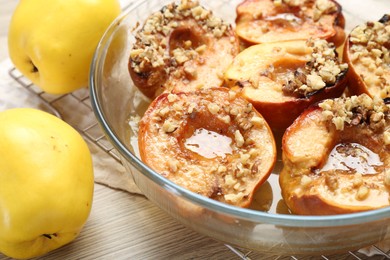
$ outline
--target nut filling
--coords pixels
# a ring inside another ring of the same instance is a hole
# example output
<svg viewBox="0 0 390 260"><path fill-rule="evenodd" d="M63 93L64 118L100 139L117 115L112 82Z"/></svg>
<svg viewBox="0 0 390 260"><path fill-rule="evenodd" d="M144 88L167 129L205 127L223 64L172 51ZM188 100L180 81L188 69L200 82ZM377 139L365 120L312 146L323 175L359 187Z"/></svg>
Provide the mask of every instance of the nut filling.
<svg viewBox="0 0 390 260"><path fill-rule="evenodd" d="M155 170L172 181L196 193L227 203L243 207L248 206L252 198L254 190L268 177L275 161L275 146L272 134L266 122L248 101L226 89L208 89L195 92L172 94L162 94L151 105L140 123L140 149L144 150L141 154L142 159Z"/></svg>
<svg viewBox="0 0 390 260"><path fill-rule="evenodd" d="M390 163L388 157L390 145L389 139L390 131L390 106L385 104L382 98L376 97L373 99L366 94L342 98L338 98L333 100L329 99L322 102L318 105L322 110L322 120L331 121L337 130L344 132L354 128L353 134L346 137L340 137L348 142L336 145L329 156L328 161L323 168L317 170L316 173L325 174L327 178L333 180L325 182L329 190L334 190L334 182L342 175L350 175L349 180L351 185L345 185L337 192L346 193L350 193L355 191L355 200L360 201L367 200L373 190L384 190L388 187L389 175L387 167ZM376 152L371 151L368 147L362 146L357 143L349 143L355 139L363 143L371 143L370 148L374 148ZM373 141L358 140L370 136ZM359 137L359 132L364 134ZM339 173L339 176L333 173ZM331 165L330 169L327 164Z"/></svg>
<svg viewBox="0 0 390 260"><path fill-rule="evenodd" d="M373 99L366 94L362 95L325 100L305 110L285 132L282 141L282 153L283 167L280 173L279 181L281 185L282 195L290 209L295 213L309 215L326 215L352 213L366 211L390 206L390 144L389 140L390 128L390 107L379 97Z"/></svg>
<svg viewBox="0 0 390 260"><path fill-rule="evenodd" d="M169 46L167 38L172 32L180 26L179 22L190 18L195 20L198 26L200 26L209 37L221 38L222 36L227 35L227 30L231 30L231 26L212 14L213 13L199 5L198 1L182 0L180 4L173 3L166 6L159 12L152 14L145 22L143 27L136 35L136 42L130 54L130 64L136 73L141 73L150 68L155 68L166 65L165 69L167 73L174 71L176 67L191 59L200 59L200 55L205 49L207 45L200 43L196 44L190 40L185 41L181 46ZM164 49L169 48L172 55L170 55ZM196 72L188 71L192 76Z"/></svg>
<svg viewBox="0 0 390 260"><path fill-rule="evenodd" d="M287 82L283 85L282 89L285 94L301 97L308 97L312 95L316 92L328 86L333 86L341 76L345 75L349 66L345 63L340 63L333 43L328 43L327 41L319 39L308 40L307 45L313 49L310 60L306 63L305 67L296 70L291 72L287 75Z"/></svg>
<svg viewBox="0 0 390 260"><path fill-rule="evenodd" d="M390 98L390 51L390 19L389 15L385 15L379 22L368 22L353 29L349 38L351 45L349 52L350 52L351 61L356 67L357 71L369 90L371 95L383 98Z"/></svg>
<svg viewBox="0 0 390 260"><path fill-rule="evenodd" d="M389 144L388 136L390 129L389 127L390 123L390 106L385 104L383 100L379 98L371 98L365 94L349 97L345 98L329 99L322 102L318 105L323 109L322 115L324 120L331 120L337 130L343 130L345 126L359 126L363 127L368 126L368 128L374 132L381 130L384 130L383 140L385 144Z"/></svg>
<svg viewBox="0 0 390 260"><path fill-rule="evenodd" d="M275 0L273 1L275 5L275 6L279 6L283 4L285 4L290 7L301 7L310 4L314 5L313 6L313 12L312 17L313 21L318 21L322 15L329 14L339 11L337 6L333 1L327 0L315 0L317 1L309 0Z"/></svg>

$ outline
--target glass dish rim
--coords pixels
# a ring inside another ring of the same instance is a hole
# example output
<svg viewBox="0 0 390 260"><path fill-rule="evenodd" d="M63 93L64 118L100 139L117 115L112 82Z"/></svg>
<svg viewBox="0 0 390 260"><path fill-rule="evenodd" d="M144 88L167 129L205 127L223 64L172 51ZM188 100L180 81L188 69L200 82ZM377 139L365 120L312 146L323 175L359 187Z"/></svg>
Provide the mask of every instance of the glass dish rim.
<svg viewBox="0 0 390 260"><path fill-rule="evenodd" d="M362 212L336 215L318 216L308 216L271 213L244 208L240 208L216 201L192 192L180 186L165 178L147 166L134 154L125 145L115 134L105 117L98 94L98 75L94 73L102 70L102 59L106 54L107 43L110 43L114 30L120 25L122 20L132 13L145 0L137 0L126 10L119 15L110 25L99 42L94 54L90 67L89 80L89 88L92 108L96 118L104 133L115 148L121 155L125 159L143 175L164 189L169 192L173 191L178 195L189 201L207 209L222 214L226 214L232 217L243 219L257 223L280 225L289 227L310 228L333 227L351 225L355 225L378 221L382 221L390 217L390 207Z"/></svg>

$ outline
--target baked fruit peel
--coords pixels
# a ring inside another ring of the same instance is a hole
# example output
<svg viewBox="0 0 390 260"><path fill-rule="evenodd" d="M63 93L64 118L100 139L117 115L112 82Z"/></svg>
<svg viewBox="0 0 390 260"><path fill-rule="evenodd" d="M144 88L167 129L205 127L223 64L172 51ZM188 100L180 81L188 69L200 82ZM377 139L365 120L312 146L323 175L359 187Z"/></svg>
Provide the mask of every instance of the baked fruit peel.
<svg viewBox="0 0 390 260"><path fill-rule="evenodd" d="M57 117L42 111L30 108L16 108L0 112L0 246L0 252L12 258L30 258L40 256L71 242L77 237L86 222L91 210L94 188L94 180L92 160L91 154L87 145L79 133L69 125Z"/></svg>
<svg viewBox="0 0 390 260"><path fill-rule="evenodd" d="M344 61L348 63L350 69L348 73L349 87L350 92L356 95L365 93L372 97L379 97L383 99L390 99L390 14L385 14L379 21L371 22L367 22L354 28L349 35L344 46L344 52L343 57Z"/></svg>
<svg viewBox="0 0 390 260"><path fill-rule="evenodd" d="M197 0L183 1L178 4L171 3L147 18L142 27L135 35L136 41L131 50L129 59L128 68L135 86L149 98L154 98L163 92L175 92L192 91L207 87L220 87L223 83L223 72L239 51L239 42L231 25L225 22L210 11L201 6Z"/></svg>
<svg viewBox="0 0 390 260"><path fill-rule="evenodd" d="M267 123L248 101L241 97L237 93L226 88L210 88L194 92L176 93L178 94L166 93L162 94L153 101L140 121L138 139L141 159L149 166L158 173L177 184L191 191L216 200L240 207L248 207L257 188L269 177L276 160L276 149L273 135Z"/></svg>
<svg viewBox="0 0 390 260"><path fill-rule="evenodd" d="M320 38L332 42L337 46L341 45L345 38L344 28L345 23L340 4L332 0L246 0L237 6L236 31L237 35L247 44L253 44L285 41L298 40L306 40L312 38Z"/></svg>
<svg viewBox="0 0 390 260"><path fill-rule="evenodd" d="M80 88L87 87L91 62L96 48L105 31L111 23L122 11L118 0L30 0L24 0L19 2L12 16L8 36L8 47L9 55L14 65L21 73L44 91L51 94L66 94Z"/></svg>
<svg viewBox="0 0 390 260"><path fill-rule="evenodd" d="M371 99L367 94L356 96L325 100L305 110L286 131L282 140L282 152L283 168L280 174L279 180L284 200L293 213L307 215L327 215L360 212L390 206L390 106L385 104L382 99L377 98Z"/></svg>
<svg viewBox="0 0 390 260"><path fill-rule="evenodd" d="M320 39L311 39L307 41L290 41L286 42L257 44L249 47L237 55L224 74L226 83L229 87L241 90L243 96L251 102L254 106L264 117L273 129L282 131L286 129L308 106L324 99L339 97L345 89L347 84L346 75L348 68L347 64L340 62L333 44Z"/></svg>

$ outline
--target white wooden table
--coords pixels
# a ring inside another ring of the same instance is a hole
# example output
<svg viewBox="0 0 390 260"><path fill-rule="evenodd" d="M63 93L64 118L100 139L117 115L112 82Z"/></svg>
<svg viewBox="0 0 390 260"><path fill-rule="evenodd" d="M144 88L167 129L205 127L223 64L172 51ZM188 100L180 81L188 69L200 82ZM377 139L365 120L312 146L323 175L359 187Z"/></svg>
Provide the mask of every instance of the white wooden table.
<svg viewBox="0 0 390 260"><path fill-rule="evenodd" d="M96 184L95 189L95 196L92 211L87 223L80 236L73 242L39 259L241 259L238 255L221 243L198 234L180 224L167 215L141 195L135 195ZM390 14L390 0L371 0L372 5L371 9L361 8L365 0L342 0L338 1L343 5L347 19L352 12L362 19L377 19L379 15L377 9ZM18 0L0 0L0 61L8 58L7 47L7 35L9 20ZM291 257L267 256L252 252L249 256L252 259L295 259ZM329 257L329 259L355 259L349 255ZM0 254L0 260L10 259ZM309 259L309 257L300 257L297 259ZM318 256L312 259L319 259Z"/></svg>

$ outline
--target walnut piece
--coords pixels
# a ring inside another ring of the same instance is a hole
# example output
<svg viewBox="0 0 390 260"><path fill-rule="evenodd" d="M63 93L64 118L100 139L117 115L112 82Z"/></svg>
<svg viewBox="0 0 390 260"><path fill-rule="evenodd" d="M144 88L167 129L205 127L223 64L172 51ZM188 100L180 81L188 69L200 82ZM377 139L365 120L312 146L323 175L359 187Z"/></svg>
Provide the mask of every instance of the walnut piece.
<svg viewBox="0 0 390 260"><path fill-rule="evenodd" d="M367 72L361 74L362 79L368 88L369 89L379 89L378 94L374 94L384 99L390 97L390 19L388 15L385 15L379 22L368 22L362 25L357 26L351 31L349 39L351 46L349 50L351 62L354 64L360 64L367 68Z"/></svg>
<svg viewBox="0 0 390 260"><path fill-rule="evenodd" d="M324 120L331 120L336 127L337 130L343 130L346 125L354 126L359 125L365 125L374 131L381 129L390 123L390 107L384 103L383 99L379 98L375 98L373 99L366 94L361 94L363 95L340 98L323 100L319 105L323 110L322 115ZM384 143L386 143L386 138L388 138L385 130L384 135Z"/></svg>
<svg viewBox="0 0 390 260"><path fill-rule="evenodd" d="M278 7L282 5L283 3L291 7L303 7L314 2L313 7L313 15L312 17L313 21L317 22L324 15L336 12L338 9L337 5L332 1L330 0L314 0L316 1L310 0L273 0L274 5Z"/></svg>
<svg viewBox="0 0 390 260"><path fill-rule="evenodd" d="M319 90L328 86L333 86L341 76L345 74L348 68L347 63L340 63L334 44L321 39L311 39L307 41L307 45L313 49L310 60L306 64L304 68L300 68L287 74L287 81L282 88L283 92L287 95L294 95L300 97L306 97L314 92Z"/></svg>
<svg viewBox="0 0 390 260"><path fill-rule="evenodd" d="M194 19L199 26L208 34L213 37L220 38L226 34L230 26L221 19L213 15L212 12L201 6L197 0L182 0L180 4L173 3L165 6L158 12L152 14L145 22L144 26L135 34L136 41L130 53L130 64L136 73L141 73L151 68L156 68L166 66L165 70L170 71L174 71L177 66L182 64L191 59L198 59L204 50L208 47L204 44L199 46L192 46L192 42L186 41L184 45L171 50L173 57L168 56L166 51L168 43L166 39L173 30L179 26L179 22L186 19ZM189 69L188 73L192 76L196 75Z"/></svg>

